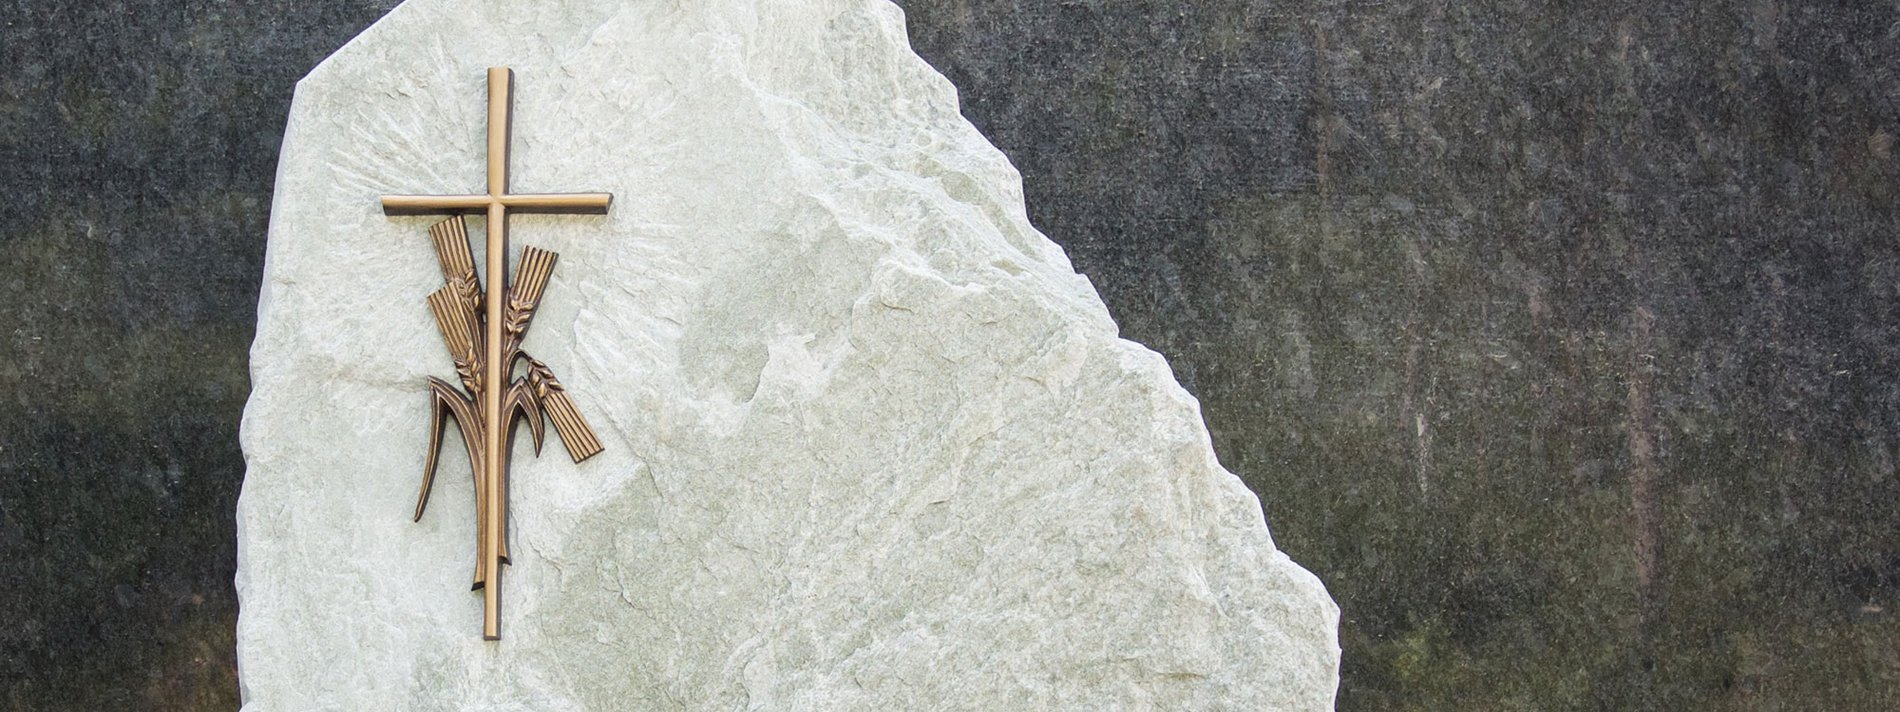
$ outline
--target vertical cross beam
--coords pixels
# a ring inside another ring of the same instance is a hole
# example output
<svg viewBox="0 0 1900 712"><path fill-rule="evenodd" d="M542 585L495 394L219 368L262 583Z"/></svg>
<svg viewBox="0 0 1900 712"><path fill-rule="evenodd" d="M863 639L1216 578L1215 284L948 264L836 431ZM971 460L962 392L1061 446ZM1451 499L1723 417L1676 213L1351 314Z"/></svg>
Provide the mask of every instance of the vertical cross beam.
<svg viewBox="0 0 1900 712"><path fill-rule="evenodd" d="M487 524L480 549L489 575L484 587L484 640L498 640L502 544L506 528L506 469L504 439L506 424L501 404L508 379L502 344L503 311L508 279L506 260L508 247L506 206L499 199L508 192L508 173L512 103L512 70L505 68L488 69L487 152L487 190L491 199L486 212L486 279L488 286L485 292L485 392L481 395L485 429L483 482L487 492L485 517Z"/></svg>
<svg viewBox="0 0 1900 712"><path fill-rule="evenodd" d="M486 195L388 195L381 198L385 213L393 215L481 212L486 215L485 294L483 313L485 359L481 393L477 396L482 417L482 472L477 487L478 525L478 569L484 594L483 637L487 640L498 640L501 572L505 547L507 508L507 415L503 411L503 396L512 367L512 354L504 353L504 316L508 295L507 244L509 211L604 214L612 201L608 193L542 194L510 194L508 173L511 132L513 73L508 67L493 67L487 74Z"/></svg>

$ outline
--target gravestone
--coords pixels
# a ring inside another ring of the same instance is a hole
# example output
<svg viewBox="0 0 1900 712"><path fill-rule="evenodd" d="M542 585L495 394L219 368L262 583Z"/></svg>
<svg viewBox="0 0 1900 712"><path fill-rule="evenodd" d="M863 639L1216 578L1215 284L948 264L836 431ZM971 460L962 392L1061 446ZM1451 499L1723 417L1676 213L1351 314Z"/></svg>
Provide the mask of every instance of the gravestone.
<svg viewBox="0 0 1900 712"><path fill-rule="evenodd" d="M955 89L909 50L900 11L880 0L654 2L409 0L315 69L298 86L280 161L243 437L248 469L239 508L239 671L246 709L1327 709L1338 666L1337 610L1318 581L1274 548L1255 497L1217 463L1197 408L1158 355L1123 339L1088 282L1026 219L1019 179L1007 160L958 114ZM427 380L450 364L425 297L441 283L428 235L437 218L385 216L377 198L402 191L481 193L489 114L482 103L487 68L508 65L517 77L509 150L517 189L585 187L614 194L607 216L529 215L512 219L513 245L560 252L528 337L596 431L602 451L580 465L513 443L500 641L482 639L483 595L469 592L478 521L469 455L447 448L428 512L410 522L433 420Z"/></svg>

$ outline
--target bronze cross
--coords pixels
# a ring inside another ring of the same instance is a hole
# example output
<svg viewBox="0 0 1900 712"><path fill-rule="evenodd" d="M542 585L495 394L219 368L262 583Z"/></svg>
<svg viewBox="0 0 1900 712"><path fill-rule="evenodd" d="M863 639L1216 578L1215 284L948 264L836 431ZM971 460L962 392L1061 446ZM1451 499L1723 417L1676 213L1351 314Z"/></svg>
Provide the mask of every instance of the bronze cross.
<svg viewBox="0 0 1900 712"><path fill-rule="evenodd" d="M510 149L513 73L508 67L488 69L487 138L487 194L466 195L386 195L380 200L387 215L450 214L457 216L430 229L448 286L430 296L430 304L461 374L467 397L442 380L430 378L435 411L434 433L416 514L419 520L428 498L446 417L453 416L462 432L476 476L478 545L474 587L484 590L483 639L498 640L501 566L507 562L507 450L516 415L527 417L539 452L543 414L553 422L576 463L600 451L599 443L548 368L519 350L521 340L553 266L554 254L531 247L524 251L522 269L512 290L507 275L507 229L509 212L605 214L612 199L609 193L515 194L508 191L508 154ZM478 291L461 217L462 213L486 213L486 274L488 285L480 313L474 311ZM508 384L517 363L526 360L528 375Z"/></svg>

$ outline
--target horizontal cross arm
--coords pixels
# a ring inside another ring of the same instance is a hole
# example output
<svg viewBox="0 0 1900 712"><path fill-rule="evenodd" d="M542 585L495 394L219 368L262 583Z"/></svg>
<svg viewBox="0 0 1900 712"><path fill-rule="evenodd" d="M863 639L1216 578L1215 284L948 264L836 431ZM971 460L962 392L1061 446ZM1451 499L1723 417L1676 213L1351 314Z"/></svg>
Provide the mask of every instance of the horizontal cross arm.
<svg viewBox="0 0 1900 712"><path fill-rule="evenodd" d="M511 194L496 196L482 194L460 195L387 195L382 197L382 204L386 215L447 214L486 210L493 203L498 201L512 212L605 214L613 197L608 193L562 193L558 194Z"/></svg>
<svg viewBox="0 0 1900 712"><path fill-rule="evenodd" d="M494 198L488 195L387 195L382 197L382 205L386 214L393 215L443 214L486 210Z"/></svg>
<svg viewBox="0 0 1900 712"><path fill-rule="evenodd" d="M605 214L611 202L612 196L608 193L571 193L567 194L510 194L499 196L500 201L512 211L545 213L549 212L595 214Z"/></svg>

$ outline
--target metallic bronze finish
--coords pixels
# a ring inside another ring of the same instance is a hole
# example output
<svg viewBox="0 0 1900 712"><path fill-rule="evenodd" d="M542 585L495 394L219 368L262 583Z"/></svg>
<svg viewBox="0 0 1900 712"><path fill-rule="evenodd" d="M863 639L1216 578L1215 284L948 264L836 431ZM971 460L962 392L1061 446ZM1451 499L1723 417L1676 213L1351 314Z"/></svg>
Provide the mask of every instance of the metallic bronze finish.
<svg viewBox="0 0 1900 712"><path fill-rule="evenodd" d="M546 422L552 422L570 456L577 463L603 450L600 442L550 368L519 348L557 260L555 253L528 246L511 286L507 273L507 231L510 212L605 214L612 200L608 193L509 194L508 175L513 78L511 69L497 67L488 71L487 188L486 195L386 195L381 202L387 215L454 214L429 230L446 285L429 296L428 304L455 365L462 389L438 378L429 378L433 410L431 442L415 513L418 521L428 503L447 421L453 418L464 441L476 479L477 560L472 588L484 591L483 638L498 641L501 566L509 562L506 533L508 448L517 419L528 421L537 455L543 445ZM476 274L462 213L479 212L486 214L485 272L490 283L485 291ZM524 366L525 375L510 380L518 365Z"/></svg>

